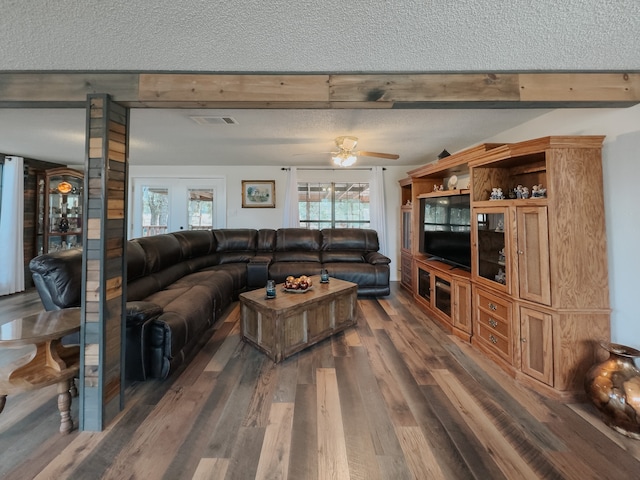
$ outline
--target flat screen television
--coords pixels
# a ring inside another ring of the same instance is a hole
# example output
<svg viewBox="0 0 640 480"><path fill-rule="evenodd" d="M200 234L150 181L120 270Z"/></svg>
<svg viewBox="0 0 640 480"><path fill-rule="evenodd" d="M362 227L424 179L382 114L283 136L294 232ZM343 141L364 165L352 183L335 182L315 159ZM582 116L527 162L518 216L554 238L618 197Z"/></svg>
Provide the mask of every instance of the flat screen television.
<svg viewBox="0 0 640 480"><path fill-rule="evenodd" d="M470 194L457 195L425 198L421 199L423 235L420 251L429 256L455 266L471 270L471 221Z"/></svg>

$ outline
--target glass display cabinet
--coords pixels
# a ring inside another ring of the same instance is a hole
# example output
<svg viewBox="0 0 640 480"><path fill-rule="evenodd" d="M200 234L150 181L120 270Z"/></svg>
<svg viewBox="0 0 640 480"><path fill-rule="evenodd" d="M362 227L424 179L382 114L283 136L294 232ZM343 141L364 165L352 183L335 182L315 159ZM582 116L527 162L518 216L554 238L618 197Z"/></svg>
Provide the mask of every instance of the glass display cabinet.
<svg viewBox="0 0 640 480"><path fill-rule="evenodd" d="M510 226L508 208L474 208L475 249L475 262L474 277L481 283L510 293L511 269L506 254L509 250L509 236L505 234L505 230Z"/></svg>
<svg viewBox="0 0 640 480"><path fill-rule="evenodd" d="M58 168L45 171L38 176L37 203L36 255L66 249L82 246L83 216L83 173L72 169L64 168Z"/></svg>

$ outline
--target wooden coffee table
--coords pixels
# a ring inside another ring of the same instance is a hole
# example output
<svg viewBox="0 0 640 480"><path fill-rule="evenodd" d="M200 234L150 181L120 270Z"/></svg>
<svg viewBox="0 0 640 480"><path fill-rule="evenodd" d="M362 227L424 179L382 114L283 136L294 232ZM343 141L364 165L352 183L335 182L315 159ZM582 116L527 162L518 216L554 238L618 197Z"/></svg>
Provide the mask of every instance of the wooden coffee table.
<svg viewBox="0 0 640 480"><path fill-rule="evenodd" d="M293 293L285 292L282 284L277 285L277 295L275 299L266 299L265 288L240 294L241 312L241 334L243 339L265 353L276 363L336 333L356 324L357 292L357 284L333 278L326 284L320 284L320 276L312 276L313 288L303 293Z"/></svg>
<svg viewBox="0 0 640 480"><path fill-rule="evenodd" d="M58 407L61 418L60 432L67 433L73 429L73 423L70 415L71 393L77 393L72 379L79 373L79 346L66 347L61 344L62 337L80 330L80 308L71 308L62 310L42 312L14 320L0 325L0 347L19 347L27 345L35 345L35 351L15 361L0 373L0 414L6 402L6 396L36 389L54 384L58 384Z"/></svg>

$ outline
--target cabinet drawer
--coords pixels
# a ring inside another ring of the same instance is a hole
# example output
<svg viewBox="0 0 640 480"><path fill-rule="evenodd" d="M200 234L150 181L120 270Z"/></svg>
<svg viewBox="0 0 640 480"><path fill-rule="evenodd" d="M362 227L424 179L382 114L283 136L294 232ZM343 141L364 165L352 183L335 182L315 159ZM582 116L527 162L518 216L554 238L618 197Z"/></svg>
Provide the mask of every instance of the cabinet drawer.
<svg viewBox="0 0 640 480"><path fill-rule="evenodd" d="M479 329L478 335L482 340L485 344L491 347L504 357L506 356L511 363L511 354L509 346L509 341L500 335L491 327L480 324Z"/></svg>
<svg viewBox="0 0 640 480"><path fill-rule="evenodd" d="M510 336L510 324L504 319L480 309L479 314L479 326L483 326L486 330L492 330L507 338L511 337Z"/></svg>
<svg viewBox="0 0 640 480"><path fill-rule="evenodd" d="M511 307L510 303L500 299L498 299L492 295L481 291L476 291L476 305L482 310L491 313L494 318L499 318L508 321L511 317L510 313Z"/></svg>

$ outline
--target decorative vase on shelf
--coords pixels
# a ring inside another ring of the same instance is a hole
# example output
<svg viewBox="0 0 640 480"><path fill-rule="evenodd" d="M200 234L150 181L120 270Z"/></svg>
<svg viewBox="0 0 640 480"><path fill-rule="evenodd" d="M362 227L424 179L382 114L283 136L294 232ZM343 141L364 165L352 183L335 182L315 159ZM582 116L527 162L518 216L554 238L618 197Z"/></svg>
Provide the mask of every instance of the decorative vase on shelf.
<svg viewBox="0 0 640 480"><path fill-rule="evenodd" d="M635 366L634 357L640 357L640 351L628 346L601 341L600 345L609 352L609 359L591 366L585 377L585 389L588 397L599 410L605 423L618 432L631 438L640 439L640 370Z"/></svg>

